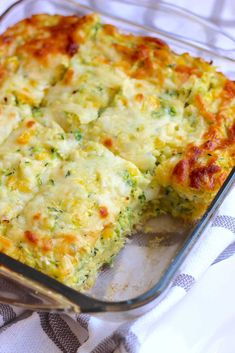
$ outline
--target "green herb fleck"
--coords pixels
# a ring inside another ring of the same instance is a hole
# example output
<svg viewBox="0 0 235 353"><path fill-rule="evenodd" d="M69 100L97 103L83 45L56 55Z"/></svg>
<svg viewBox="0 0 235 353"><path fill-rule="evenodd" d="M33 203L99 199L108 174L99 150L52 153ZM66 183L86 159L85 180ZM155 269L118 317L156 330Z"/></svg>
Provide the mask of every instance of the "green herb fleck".
<svg viewBox="0 0 235 353"><path fill-rule="evenodd" d="M167 111L171 116L175 116L177 112L176 111L175 107L173 106L169 107L167 107Z"/></svg>
<svg viewBox="0 0 235 353"><path fill-rule="evenodd" d="M32 146L28 149L33 153L36 153L41 151L41 147L39 146Z"/></svg>
<svg viewBox="0 0 235 353"><path fill-rule="evenodd" d="M13 170L10 170L9 168L5 170L3 170L3 174L8 177L9 176L13 175L15 172L14 168Z"/></svg>
<svg viewBox="0 0 235 353"><path fill-rule="evenodd" d="M155 110L151 112L151 117L155 119L159 118L162 114L161 110Z"/></svg>
<svg viewBox="0 0 235 353"><path fill-rule="evenodd" d="M100 107L97 114L97 118L101 118L100 117L106 109L105 107L101 107L101 109Z"/></svg>
<svg viewBox="0 0 235 353"><path fill-rule="evenodd" d="M125 230L125 231L129 229L127 228L131 229L132 224L133 212L131 208L130 207L126 207L125 210L119 213L118 222L120 229L118 229L116 231L121 234L120 230L122 231Z"/></svg>
<svg viewBox="0 0 235 353"><path fill-rule="evenodd" d="M36 178L38 186L41 186L42 184L42 180L39 173L38 175L37 173Z"/></svg>
<svg viewBox="0 0 235 353"><path fill-rule="evenodd" d="M15 99L15 102L16 106L19 106L20 103L18 98L16 94L13 94Z"/></svg>
<svg viewBox="0 0 235 353"><path fill-rule="evenodd" d="M125 170L123 173L123 175L122 175L124 180L127 184L128 185L133 188L134 187L136 186L136 181L134 180L133 179L130 174L129 171Z"/></svg>
<svg viewBox="0 0 235 353"><path fill-rule="evenodd" d="M98 31L99 31L100 28L102 28L102 24L100 23L96 23L93 28L93 39L95 39Z"/></svg>
<svg viewBox="0 0 235 353"><path fill-rule="evenodd" d="M74 130L74 136L77 141L81 141L82 137L82 134L80 130L76 130L75 132Z"/></svg>
<svg viewBox="0 0 235 353"><path fill-rule="evenodd" d="M18 249L21 250L23 249L23 246L21 240L17 245Z"/></svg>
<svg viewBox="0 0 235 353"><path fill-rule="evenodd" d="M49 179L49 183L54 186L55 185L55 181L53 179Z"/></svg>
<svg viewBox="0 0 235 353"><path fill-rule="evenodd" d="M103 92L104 88L100 86L97 86L96 88L99 92Z"/></svg>
<svg viewBox="0 0 235 353"><path fill-rule="evenodd" d="M188 118L188 119L191 127L194 128L197 126L197 120L196 116L192 115Z"/></svg>
<svg viewBox="0 0 235 353"><path fill-rule="evenodd" d="M59 133L59 136L61 140L65 140L65 137L63 133Z"/></svg>
<svg viewBox="0 0 235 353"><path fill-rule="evenodd" d="M62 215L63 211L64 210L55 207L49 206L47 208L50 212L55 213L61 213Z"/></svg>
<svg viewBox="0 0 235 353"><path fill-rule="evenodd" d="M52 156L53 160L55 158L61 158L61 157L59 153L57 148L53 147L51 149Z"/></svg>
<svg viewBox="0 0 235 353"><path fill-rule="evenodd" d="M65 177L69 177L71 175L71 171L69 170L68 170L65 176Z"/></svg>
<svg viewBox="0 0 235 353"><path fill-rule="evenodd" d="M64 111L64 113L66 116L66 117L70 122L79 121L79 116L77 114L70 112Z"/></svg>
<svg viewBox="0 0 235 353"><path fill-rule="evenodd" d="M212 82L209 84L208 91L209 91L214 88L214 84Z"/></svg>
<svg viewBox="0 0 235 353"><path fill-rule="evenodd" d="M139 196L138 198L142 204L143 203L146 201L146 197L144 193L144 192L140 195Z"/></svg>
<svg viewBox="0 0 235 353"><path fill-rule="evenodd" d="M42 117L43 113L42 115L42 111L40 107L33 107L32 110L32 114L34 118Z"/></svg>
<svg viewBox="0 0 235 353"><path fill-rule="evenodd" d="M95 247L93 250L93 254L95 257L98 252L98 249Z"/></svg>
<svg viewBox="0 0 235 353"><path fill-rule="evenodd" d="M173 89L167 89L166 92L167 95L171 97L177 97L178 95L178 91Z"/></svg>

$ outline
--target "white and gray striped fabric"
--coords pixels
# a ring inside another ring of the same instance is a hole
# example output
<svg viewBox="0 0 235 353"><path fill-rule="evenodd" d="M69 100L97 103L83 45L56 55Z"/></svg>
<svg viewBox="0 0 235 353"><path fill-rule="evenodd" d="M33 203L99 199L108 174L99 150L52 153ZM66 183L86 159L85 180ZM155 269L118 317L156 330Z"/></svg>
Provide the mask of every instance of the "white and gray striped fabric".
<svg viewBox="0 0 235 353"><path fill-rule="evenodd" d="M126 322L108 322L101 319L83 314L71 317L57 314L32 312L9 306L0 304L0 353L88 353L122 353L138 353L148 337L167 311L182 299L209 266L213 266L219 262L227 259L235 254L235 189L228 195L211 227L203 235L201 240L193 250L185 263L180 273L172 284L167 296L152 310L143 316L135 320ZM234 2L216 0L206 2L202 0L195 2L190 2L191 9L205 16L207 10L208 18L222 25L227 29L235 32L235 23L229 19L230 14L234 12L235 7ZM0 11L9 5L10 1L3 1L0 5ZM178 4L186 7L189 3L185 0L177 0ZM224 15L225 19L220 16Z"/></svg>

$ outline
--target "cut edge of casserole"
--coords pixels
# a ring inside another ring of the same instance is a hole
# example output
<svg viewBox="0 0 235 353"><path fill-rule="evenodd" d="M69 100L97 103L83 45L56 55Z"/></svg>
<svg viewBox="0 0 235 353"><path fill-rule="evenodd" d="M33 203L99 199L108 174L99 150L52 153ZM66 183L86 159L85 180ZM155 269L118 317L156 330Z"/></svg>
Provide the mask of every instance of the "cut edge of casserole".
<svg viewBox="0 0 235 353"><path fill-rule="evenodd" d="M0 36L0 227L0 250L17 259L48 274L66 284L82 290L93 284L99 270L105 263L109 263L124 245L126 237L150 217L167 213L191 223L201 217L234 165L235 121L235 83L216 70L214 66L200 58L195 58L186 53L177 55L162 41L156 38L136 36L119 32L114 26L101 23L98 16L94 14L83 17L51 15L41 14L22 21L10 28Z"/></svg>

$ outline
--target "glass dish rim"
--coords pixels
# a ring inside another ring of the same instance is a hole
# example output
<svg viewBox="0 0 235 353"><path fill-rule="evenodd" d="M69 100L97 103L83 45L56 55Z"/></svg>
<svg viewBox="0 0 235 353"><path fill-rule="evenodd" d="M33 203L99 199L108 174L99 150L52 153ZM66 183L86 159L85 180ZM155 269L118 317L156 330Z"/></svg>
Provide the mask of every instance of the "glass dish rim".
<svg viewBox="0 0 235 353"><path fill-rule="evenodd" d="M121 312L139 308L157 299L166 291L190 250L200 237L203 231L208 224L218 208L232 187L235 179L235 167L234 167L219 190L217 194L202 217L189 233L185 242L160 279L153 287L141 294L128 300L116 301L112 301L100 300L75 290L31 267L0 252L0 266L4 266L13 272L24 277L28 280L35 283L43 288L60 295L70 302L72 307L76 306L83 312L91 312L95 313L106 312ZM221 56L212 50L208 50L200 46L178 38L177 36L170 35L156 29L142 25L136 24L131 21L122 19L115 16L111 16L107 13L71 0L62 0L61 3L65 3L81 9L88 10L92 12L98 12L103 16L124 23L131 25L136 28L141 28L145 30L171 39L179 43L183 43L187 45L200 50L203 52L211 53L218 58L224 58L235 63L235 60L226 56ZM22 3L30 0L19 0L7 8L0 17L0 23L11 10Z"/></svg>

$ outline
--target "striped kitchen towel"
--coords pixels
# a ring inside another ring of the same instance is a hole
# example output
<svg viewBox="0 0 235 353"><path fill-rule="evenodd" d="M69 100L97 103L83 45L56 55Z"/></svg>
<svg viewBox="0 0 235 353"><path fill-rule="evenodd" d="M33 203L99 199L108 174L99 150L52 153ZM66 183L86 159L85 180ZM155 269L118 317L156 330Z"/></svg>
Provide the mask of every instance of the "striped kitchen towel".
<svg viewBox="0 0 235 353"><path fill-rule="evenodd" d="M83 314L71 316L48 313L40 313L27 311L7 305L0 304L0 353L91 353L122 353L136 353L142 350L145 342L169 310L181 300L210 265L215 266L219 262L227 259L235 254L235 189L233 189L222 205L212 225L203 235L193 250L173 283L166 297L151 311L139 318L131 321L113 322L108 322L100 318ZM190 2L190 6L196 11L219 23L225 25L228 30L235 24L227 19L223 20L222 15L228 16L230 7L234 11L234 3L230 1L219 1L215 0L208 2L198 0L194 2ZM0 8L2 11L11 1L1 1ZM178 4L187 7L188 3L186 0L177 0ZM135 17L135 13L131 12L128 16ZM90 0L91 5L97 1ZM152 352L156 353L153 347ZM119 10L121 11L121 4Z"/></svg>

